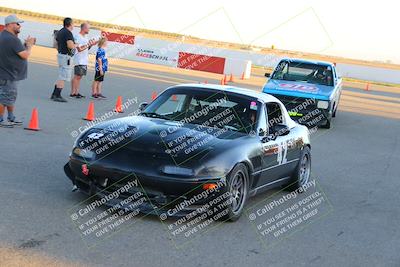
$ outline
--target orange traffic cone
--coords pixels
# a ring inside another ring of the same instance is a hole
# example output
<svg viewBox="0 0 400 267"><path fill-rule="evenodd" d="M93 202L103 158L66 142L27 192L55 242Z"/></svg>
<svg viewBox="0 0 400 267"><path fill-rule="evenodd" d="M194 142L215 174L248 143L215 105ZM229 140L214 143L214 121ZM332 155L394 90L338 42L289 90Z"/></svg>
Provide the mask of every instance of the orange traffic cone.
<svg viewBox="0 0 400 267"><path fill-rule="evenodd" d="M230 75L229 82L234 82L232 72Z"/></svg>
<svg viewBox="0 0 400 267"><path fill-rule="evenodd" d="M89 104L89 105L86 117L82 119L84 120L91 121L95 120L94 109L94 103L92 100Z"/></svg>
<svg viewBox="0 0 400 267"><path fill-rule="evenodd" d="M244 72L242 72L241 79L242 80L244 80Z"/></svg>
<svg viewBox="0 0 400 267"><path fill-rule="evenodd" d="M223 80L225 86L227 83L227 79L225 74Z"/></svg>
<svg viewBox="0 0 400 267"><path fill-rule="evenodd" d="M366 85L365 90L368 91L369 91L370 84L369 81Z"/></svg>
<svg viewBox="0 0 400 267"><path fill-rule="evenodd" d="M37 108L34 108L32 111L32 113L30 121L29 126L23 129L35 131L39 131L40 130L39 125L38 112Z"/></svg>
<svg viewBox="0 0 400 267"><path fill-rule="evenodd" d="M154 91L153 91L151 96L151 100L155 100L157 97L157 93Z"/></svg>
<svg viewBox="0 0 400 267"><path fill-rule="evenodd" d="M124 111L123 112L122 101L122 97L120 96L118 96L116 104L115 111L119 113L123 113Z"/></svg>
<svg viewBox="0 0 400 267"><path fill-rule="evenodd" d="M221 78L220 85L224 85L224 80L225 79Z"/></svg>

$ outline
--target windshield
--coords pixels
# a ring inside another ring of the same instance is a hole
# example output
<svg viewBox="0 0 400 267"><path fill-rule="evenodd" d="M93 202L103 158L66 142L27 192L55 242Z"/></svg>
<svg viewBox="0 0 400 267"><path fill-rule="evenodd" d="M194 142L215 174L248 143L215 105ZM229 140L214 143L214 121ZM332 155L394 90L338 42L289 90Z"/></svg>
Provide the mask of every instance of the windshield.
<svg viewBox="0 0 400 267"><path fill-rule="evenodd" d="M311 63L307 63L293 62L283 61L279 63L272 76L272 79L276 79L290 81L300 81L315 84L333 86L332 72L332 68L330 66L313 64Z"/></svg>
<svg viewBox="0 0 400 267"><path fill-rule="evenodd" d="M162 94L153 102L145 108L141 115L144 116L195 124L211 127L224 128L233 131L244 133L249 133L256 128L257 112L260 108L261 103L256 100L249 97L239 95L220 91L209 90L202 88L173 88L166 91Z"/></svg>

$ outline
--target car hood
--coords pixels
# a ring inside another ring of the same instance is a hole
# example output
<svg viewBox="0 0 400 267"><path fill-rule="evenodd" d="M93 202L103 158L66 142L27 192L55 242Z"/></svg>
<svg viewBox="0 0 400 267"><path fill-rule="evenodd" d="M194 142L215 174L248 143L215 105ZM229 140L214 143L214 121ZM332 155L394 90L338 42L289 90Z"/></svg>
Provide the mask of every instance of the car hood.
<svg viewBox="0 0 400 267"><path fill-rule="evenodd" d="M78 141L78 145L82 148L92 147L92 151L99 150L101 154L110 154L118 151L123 152L128 150L137 156L157 158L170 158L176 164L184 163L189 160L203 158L206 154L213 153L218 150L227 148L233 144L232 141L238 140L249 135L218 128L202 127L198 125L160 119L137 116L132 116L113 120L98 124L89 129ZM106 151L101 151L100 148L107 146ZM92 144L97 143L97 145Z"/></svg>
<svg viewBox="0 0 400 267"><path fill-rule="evenodd" d="M328 86L296 81L287 81L283 80L269 79L267 83L263 86L263 92L274 95L276 94L306 98L313 98L323 100L329 100L333 92L334 88L333 86Z"/></svg>

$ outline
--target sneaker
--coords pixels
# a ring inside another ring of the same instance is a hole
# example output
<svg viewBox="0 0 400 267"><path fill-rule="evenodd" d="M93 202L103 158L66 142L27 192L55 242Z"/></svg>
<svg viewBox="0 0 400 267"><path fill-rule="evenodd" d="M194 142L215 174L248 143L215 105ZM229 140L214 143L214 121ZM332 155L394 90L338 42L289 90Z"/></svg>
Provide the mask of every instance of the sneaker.
<svg viewBox="0 0 400 267"><path fill-rule="evenodd" d="M74 96L77 98L84 98L87 96L82 95L79 93Z"/></svg>
<svg viewBox="0 0 400 267"><path fill-rule="evenodd" d="M15 118L11 120L9 119L8 118L8 122L13 125L19 126L23 124L23 122L15 119Z"/></svg>
<svg viewBox="0 0 400 267"><path fill-rule="evenodd" d="M70 94L69 97L72 98L76 98L78 96L74 94Z"/></svg>
<svg viewBox="0 0 400 267"><path fill-rule="evenodd" d="M68 101L61 96L54 96L54 98L52 98L53 101L58 102L66 102Z"/></svg>
<svg viewBox="0 0 400 267"><path fill-rule="evenodd" d="M13 124L12 124L8 121L3 120L3 121L0 122L0 127L8 128L12 128L14 127Z"/></svg>
<svg viewBox="0 0 400 267"><path fill-rule="evenodd" d="M98 96L98 95L93 94L91 97L91 98L96 99L100 98Z"/></svg>
<svg viewBox="0 0 400 267"><path fill-rule="evenodd" d="M96 95L99 97L97 98L103 99L107 99L107 97L101 94Z"/></svg>
<svg viewBox="0 0 400 267"><path fill-rule="evenodd" d="M51 100L55 100L53 99L56 98L56 97L53 93L50 98Z"/></svg>

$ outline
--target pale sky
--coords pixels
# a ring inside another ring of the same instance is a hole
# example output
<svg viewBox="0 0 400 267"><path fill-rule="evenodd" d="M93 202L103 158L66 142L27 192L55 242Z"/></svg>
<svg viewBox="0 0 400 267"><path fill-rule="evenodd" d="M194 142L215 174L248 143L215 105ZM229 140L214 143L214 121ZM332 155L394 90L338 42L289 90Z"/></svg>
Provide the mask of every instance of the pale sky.
<svg viewBox="0 0 400 267"><path fill-rule="evenodd" d="M199 1L183 0L138 0L134 1L124 0L103 1L99 0L72 0L66 1L44 0L0 0L0 6L8 7L77 18L171 32L182 33L208 39L257 45L269 47L273 44L276 48L283 49L326 54L360 59L390 61L400 64L400 35L398 27L400 26L399 9L400 4L396 1L383 0L375 1L335 0L331 1L315 0L288 0L284 1L254 0L241 1L227 0L203 0Z"/></svg>

